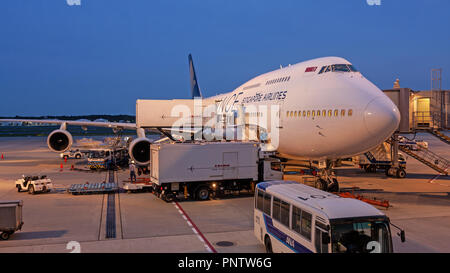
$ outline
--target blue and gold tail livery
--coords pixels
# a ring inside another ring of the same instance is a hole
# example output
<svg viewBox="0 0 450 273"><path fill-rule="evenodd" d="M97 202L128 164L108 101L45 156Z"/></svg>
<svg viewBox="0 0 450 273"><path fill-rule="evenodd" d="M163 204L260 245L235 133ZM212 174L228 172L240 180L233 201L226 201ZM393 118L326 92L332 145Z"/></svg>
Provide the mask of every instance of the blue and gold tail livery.
<svg viewBox="0 0 450 273"><path fill-rule="evenodd" d="M198 97L202 97L198 84L194 66L191 53L188 57L189 59L189 64L190 76L191 92L192 98Z"/></svg>

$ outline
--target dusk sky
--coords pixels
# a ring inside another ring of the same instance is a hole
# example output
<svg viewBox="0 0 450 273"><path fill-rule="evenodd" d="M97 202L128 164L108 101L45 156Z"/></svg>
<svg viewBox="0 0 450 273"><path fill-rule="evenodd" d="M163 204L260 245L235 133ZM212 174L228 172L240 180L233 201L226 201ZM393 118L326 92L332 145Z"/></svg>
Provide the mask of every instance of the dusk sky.
<svg viewBox="0 0 450 273"><path fill-rule="evenodd" d="M66 0L7 0L0 3L0 116L31 115L135 114L135 99L157 99L190 98L188 54L192 52L200 87L204 97L230 91L256 75L312 58L328 56L339 56L347 59L381 89L391 88L398 77L401 86L419 90L430 89L430 69L443 68L443 89L450 89L450 0L381 0L381 6L369 6L365 0L279 0L275 1L253 0L182 0L178 1L118 0L81 0L81 5L68 5Z"/></svg>

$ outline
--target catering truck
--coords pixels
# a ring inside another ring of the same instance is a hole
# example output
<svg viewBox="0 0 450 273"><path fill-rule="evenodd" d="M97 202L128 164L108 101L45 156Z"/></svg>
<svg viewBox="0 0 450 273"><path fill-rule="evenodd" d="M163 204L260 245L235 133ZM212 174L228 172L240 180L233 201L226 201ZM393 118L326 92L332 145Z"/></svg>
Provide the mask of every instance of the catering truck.
<svg viewBox="0 0 450 273"><path fill-rule="evenodd" d="M282 179L282 173L279 159L273 157L271 153L261 151L260 146L258 142L173 142L169 143L151 144L151 167L150 176L154 193L166 201L171 201L176 198L188 198L200 200L208 200L211 195L216 196L244 190L253 192L256 182L262 181Z"/></svg>

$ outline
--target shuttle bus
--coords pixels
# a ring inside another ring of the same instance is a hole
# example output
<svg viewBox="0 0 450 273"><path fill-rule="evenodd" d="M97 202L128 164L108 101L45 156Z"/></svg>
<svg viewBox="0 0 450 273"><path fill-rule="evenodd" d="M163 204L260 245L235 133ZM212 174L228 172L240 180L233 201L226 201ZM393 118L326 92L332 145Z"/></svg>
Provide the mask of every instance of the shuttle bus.
<svg viewBox="0 0 450 273"><path fill-rule="evenodd" d="M254 232L259 241L265 245L266 252L327 253L376 253L393 252L389 218L379 210L368 204L355 199L344 198L292 181L272 181L258 183L255 191L254 214ZM399 233L402 242L404 242L404 230Z"/></svg>

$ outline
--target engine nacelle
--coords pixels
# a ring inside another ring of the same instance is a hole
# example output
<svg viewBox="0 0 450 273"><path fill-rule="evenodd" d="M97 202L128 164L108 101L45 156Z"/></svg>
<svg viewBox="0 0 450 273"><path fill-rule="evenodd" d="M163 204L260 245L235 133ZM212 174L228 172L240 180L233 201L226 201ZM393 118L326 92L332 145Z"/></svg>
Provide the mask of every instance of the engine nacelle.
<svg viewBox="0 0 450 273"><path fill-rule="evenodd" d="M50 133L47 139L47 144L50 150L61 153L66 151L72 147L73 141L72 135L67 131L66 130L58 129Z"/></svg>
<svg viewBox="0 0 450 273"><path fill-rule="evenodd" d="M144 165L149 163L150 161L150 146L151 142L149 138L144 137L140 137L132 141L129 146L129 152L130 158L136 162L136 163Z"/></svg>

